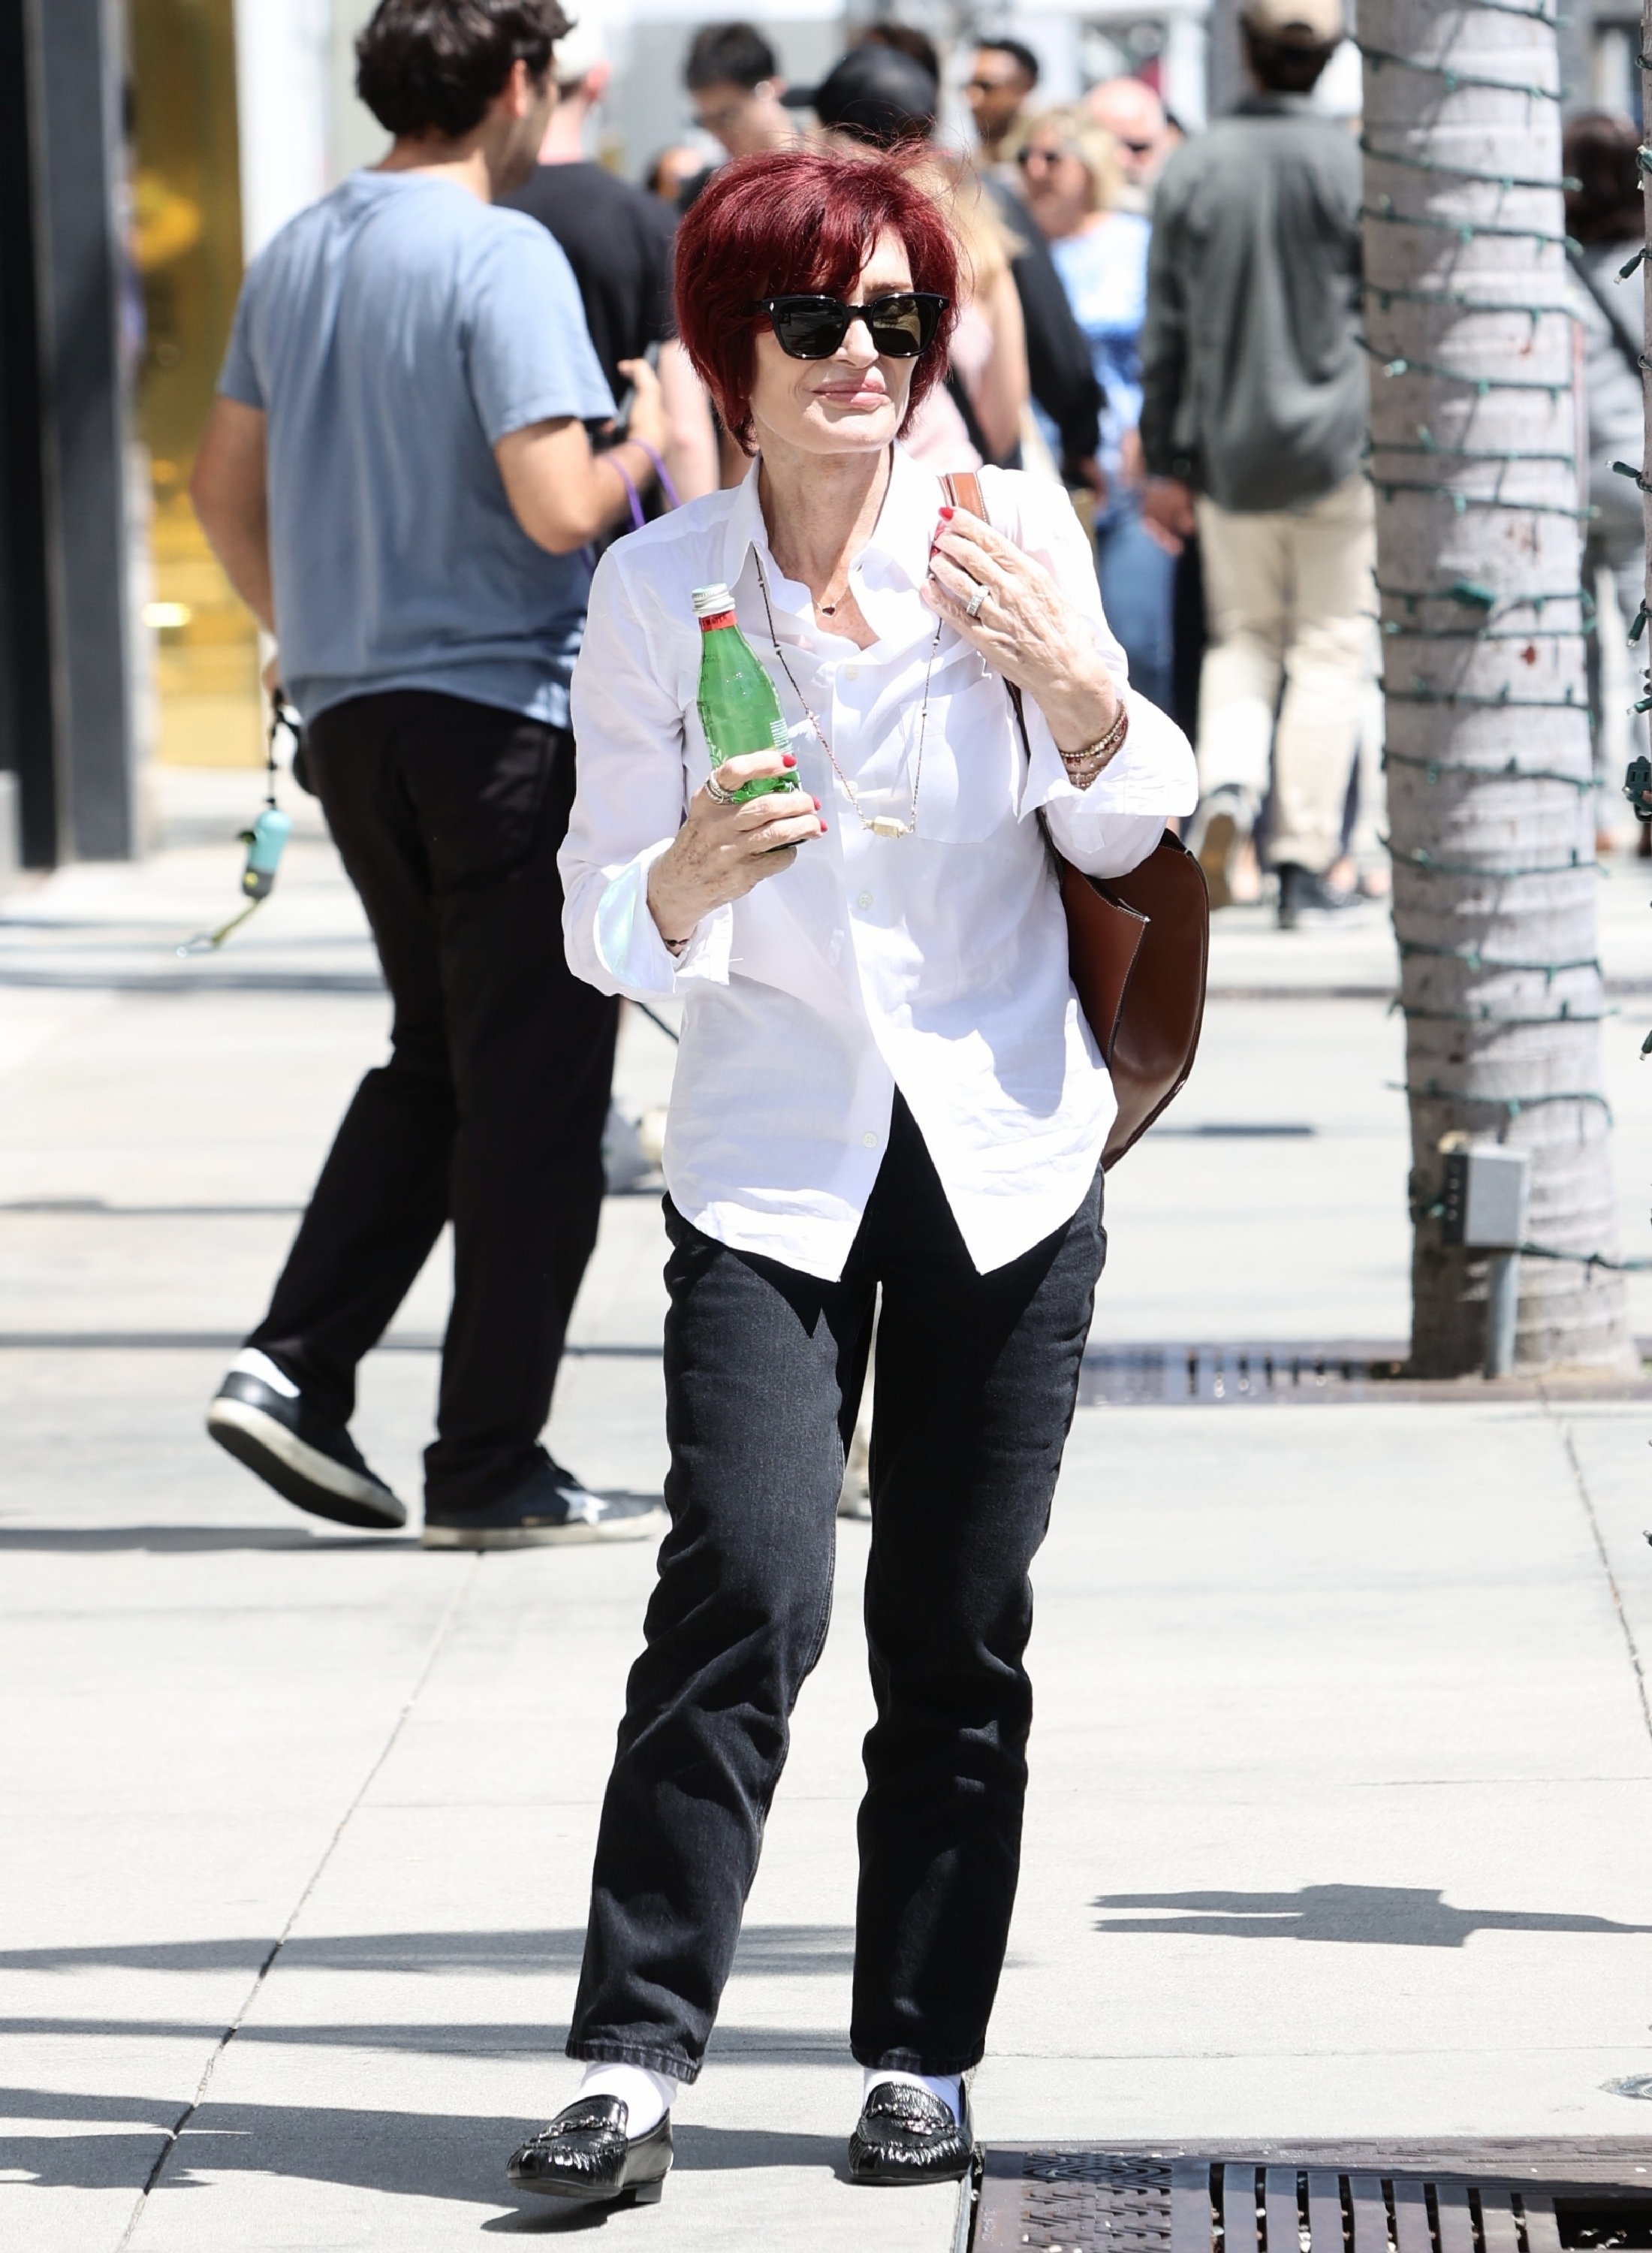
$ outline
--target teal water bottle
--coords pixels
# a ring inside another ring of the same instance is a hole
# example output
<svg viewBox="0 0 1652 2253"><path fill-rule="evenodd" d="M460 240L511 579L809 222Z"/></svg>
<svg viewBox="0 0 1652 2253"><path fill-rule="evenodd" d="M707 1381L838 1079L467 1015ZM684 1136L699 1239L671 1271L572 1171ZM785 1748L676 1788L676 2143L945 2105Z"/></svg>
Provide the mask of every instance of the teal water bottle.
<svg viewBox="0 0 1652 2253"><path fill-rule="evenodd" d="M290 816L275 806L267 806L257 816L252 827L240 834L247 850L241 881L242 894L254 902L262 901L272 890L281 856L292 827Z"/></svg>

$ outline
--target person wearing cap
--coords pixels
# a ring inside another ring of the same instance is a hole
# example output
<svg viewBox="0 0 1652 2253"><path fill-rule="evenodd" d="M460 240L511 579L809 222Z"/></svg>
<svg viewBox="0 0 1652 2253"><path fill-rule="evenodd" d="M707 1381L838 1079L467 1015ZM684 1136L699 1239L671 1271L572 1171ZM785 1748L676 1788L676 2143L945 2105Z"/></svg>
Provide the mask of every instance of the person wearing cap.
<svg viewBox="0 0 1652 2253"><path fill-rule="evenodd" d="M926 422L945 423L961 450L936 465L951 469L1016 458L1019 404L1004 415L1004 401L1030 396L1049 420L1065 483L1105 499L1105 478L1098 463L1103 393L1094 374L1089 345L1075 318L1048 247L1017 192L990 171L978 174L979 195L965 185L951 198L954 220L974 218L976 267L990 274L1006 263L1018 307L1000 305L992 315L993 366L978 355L971 366L957 367L944 391L926 402ZM909 48L893 49L869 38L849 50L819 87L788 91L786 100L807 102L827 130L887 149L933 138L939 113L939 82ZM969 359L971 322L957 342L961 360ZM999 403L982 412L989 391Z"/></svg>
<svg viewBox="0 0 1652 2253"><path fill-rule="evenodd" d="M830 131L850 135L878 147L889 148L905 141L922 142L931 138L939 115L939 85L936 75L911 53L880 42L864 41L851 46L817 86L788 89L787 106L812 109L820 125Z"/></svg>
<svg viewBox="0 0 1652 2253"><path fill-rule="evenodd" d="M1309 95L1344 34L1341 0L1245 0L1241 28L1254 92L1168 163L1156 194L1143 340L1141 436L1149 478L1144 506L1168 537L1200 534L1211 640L1202 667L1198 750L1202 800L1193 838L1217 905L1255 880L1251 842L1272 776L1274 815L1267 854L1279 876L1279 921L1285 929L1340 912L1357 896L1337 882L1346 796L1376 672L1374 497L1361 469L1370 400L1360 339L1360 159L1353 134L1312 106Z"/></svg>

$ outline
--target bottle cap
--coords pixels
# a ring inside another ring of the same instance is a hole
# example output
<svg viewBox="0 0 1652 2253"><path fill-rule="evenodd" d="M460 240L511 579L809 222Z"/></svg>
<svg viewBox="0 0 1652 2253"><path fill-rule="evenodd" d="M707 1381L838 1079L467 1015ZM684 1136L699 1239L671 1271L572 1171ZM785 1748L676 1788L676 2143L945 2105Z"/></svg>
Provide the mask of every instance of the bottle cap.
<svg viewBox="0 0 1652 2253"><path fill-rule="evenodd" d="M734 610L735 607L734 596L726 583L720 582L693 589L691 597L696 617L701 618Z"/></svg>

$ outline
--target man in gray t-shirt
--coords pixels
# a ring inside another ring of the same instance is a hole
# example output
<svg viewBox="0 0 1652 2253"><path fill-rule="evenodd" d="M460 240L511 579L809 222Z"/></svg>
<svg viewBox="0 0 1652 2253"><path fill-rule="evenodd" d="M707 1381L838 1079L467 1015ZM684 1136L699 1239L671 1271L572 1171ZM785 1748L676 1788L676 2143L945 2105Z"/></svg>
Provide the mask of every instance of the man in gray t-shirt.
<svg viewBox="0 0 1652 2253"><path fill-rule="evenodd" d="M425 1545L478 1547L657 1532L658 1508L591 1496L540 1446L567 1322L597 1230L616 1009L567 969L555 862L575 791L567 694L589 583L585 549L652 477L665 429L652 370L632 362L630 437L598 455L586 429L615 412L566 258L541 227L493 200L529 173L552 102L552 45L568 27L556 0L383 0L358 44L359 93L394 139L390 155L292 220L248 272L192 488L199 515L234 584L277 643L282 676L304 721L307 768L371 924L394 1003L390 1061L363 1080L337 1137L265 1318L226 1378L207 1416L212 1435L299 1508L351 1525L399 1527L407 1512L349 1439L357 1364L382 1333L450 1219L456 1275L434 1445L426 1452Z"/></svg>

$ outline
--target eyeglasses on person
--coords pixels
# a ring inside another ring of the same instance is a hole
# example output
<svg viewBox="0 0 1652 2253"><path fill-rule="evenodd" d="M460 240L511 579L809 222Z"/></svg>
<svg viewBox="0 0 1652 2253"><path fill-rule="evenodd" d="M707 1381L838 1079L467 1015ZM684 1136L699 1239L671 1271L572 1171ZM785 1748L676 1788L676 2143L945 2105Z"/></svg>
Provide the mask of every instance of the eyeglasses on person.
<svg viewBox="0 0 1652 2253"><path fill-rule="evenodd" d="M1034 144L1023 147L1017 154L1015 163L1023 171L1029 171L1036 164L1054 166L1063 162L1072 152L1064 149Z"/></svg>
<svg viewBox="0 0 1652 2253"><path fill-rule="evenodd" d="M749 310L767 316L784 352L803 360L826 359L840 349L853 321L863 321L880 357L917 358L932 343L948 298L934 293L905 290L853 306L826 295L791 294L756 301Z"/></svg>

